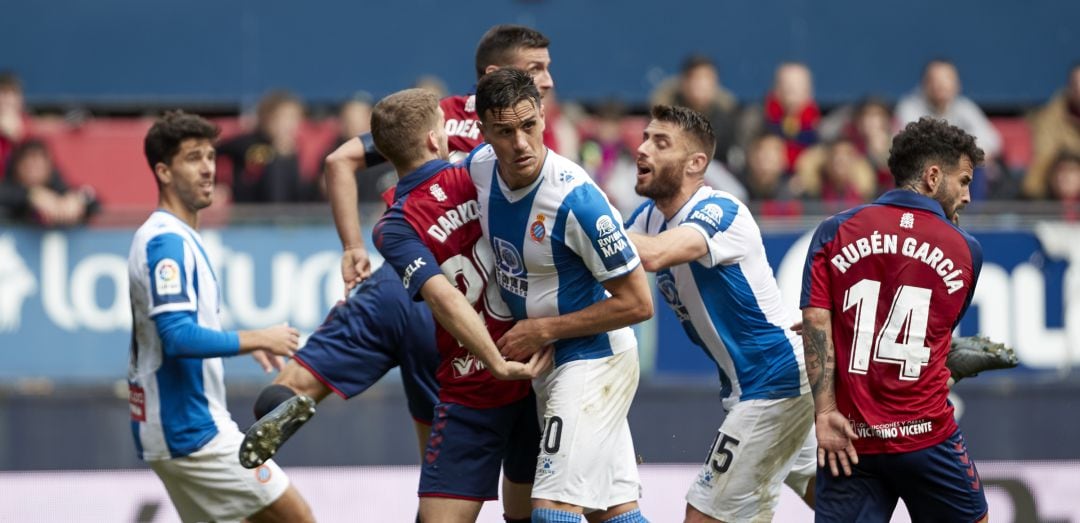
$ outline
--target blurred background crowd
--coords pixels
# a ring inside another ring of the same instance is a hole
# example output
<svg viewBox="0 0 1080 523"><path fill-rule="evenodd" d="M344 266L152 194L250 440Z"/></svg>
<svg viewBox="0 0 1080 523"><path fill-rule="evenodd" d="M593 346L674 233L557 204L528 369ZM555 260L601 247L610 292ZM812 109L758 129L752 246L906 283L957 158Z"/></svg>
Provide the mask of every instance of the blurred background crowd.
<svg viewBox="0 0 1080 523"><path fill-rule="evenodd" d="M707 175L710 184L753 204L765 216L800 216L809 208L829 211L869 201L893 186L887 163L892 136L906 124L926 115L943 118L973 134L989 160L976 171L971 193L974 201L1031 200L1060 202L1064 219L1077 219L1076 205L1080 200L1080 64L1061 71L1059 91L1041 105L1012 107L989 114L964 95L963 72L946 58L926 62L920 78L911 78L910 90L897 100L871 94L825 107L815 99L814 71L803 62L776 63L771 87L754 98L739 99L724 85L724 73L707 54L686 55L676 73L657 82L646 103L630 104L615 97L586 104L553 98L547 105L548 125L556 127L559 153L581 163L625 213L641 202L634 192L635 157L650 103L686 105L707 115L717 135L718 148ZM144 208L153 203L149 172L139 169L142 137L151 115L125 114L74 107L35 107L25 102L35 85L22 83L17 71L0 71L0 219L59 227L89 222L101 211ZM373 97L362 92L337 104L308 104L295 93L272 89L250 108L216 109L212 115L223 131L219 144L217 209L240 204L320 202L326 199L321 159L346 139L367 132ZM385 166L358 173L362 197L371 200L396 180ZM415 83L446 96L446 83L428 74ZM145 174L145 180L131 181L120 176L135 176Z"/></svg>

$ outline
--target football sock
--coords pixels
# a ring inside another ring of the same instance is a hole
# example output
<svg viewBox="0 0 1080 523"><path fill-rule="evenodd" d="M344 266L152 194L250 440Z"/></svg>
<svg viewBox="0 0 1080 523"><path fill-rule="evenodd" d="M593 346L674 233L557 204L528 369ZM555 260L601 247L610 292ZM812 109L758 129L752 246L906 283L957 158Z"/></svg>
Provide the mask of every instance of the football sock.
<svg viewBox="0 0 1080 523"><path fill-rule="evenodd" d="M532 518L512 518L504 514L503 516L505 523L530 523Z"/></svg>
<svg viewBox="0 0 1080 523"><path fill-rule="evenodd" d="M580 523L581 519L581 515L576 513L547 508L533 508L531 519L532 523Z"/></svg>
<svg viewBox="0 0 1080 523"><path fill-rule="evenodd" d="M628 512L623 513L606 520L602 523L648 523L648 520L643 517L639 509L635 509Z"/></svg>
<svg viewBox="0 0 1080 523"><path fill-rule="evenodd" d="M278 384L273 384L263 389L257 399L254 406L254 414L257 421L280 405L295 395L294 391L288 387Z"/></svg>

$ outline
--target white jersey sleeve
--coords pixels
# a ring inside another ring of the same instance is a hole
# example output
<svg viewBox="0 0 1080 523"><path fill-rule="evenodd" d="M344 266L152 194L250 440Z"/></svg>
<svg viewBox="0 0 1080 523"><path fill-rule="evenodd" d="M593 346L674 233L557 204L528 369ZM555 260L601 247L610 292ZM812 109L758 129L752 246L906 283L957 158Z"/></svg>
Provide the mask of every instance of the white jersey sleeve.
<svg viewBox="0 0 1080 523"><path fill-rule="evenodd" d="M617 210L612 207L605 196L593 183L582 183L566 196L563 203L567 213L567 218L564 241L566 245L580 257L597 280L601 282L627 274L636 268L640 263L636 249L627 236L622 224L622 219Z"/></svg>
<svg viewBox="0 0 1080 523"><path fill-rule="evenodd" d="M697 202L680 225L694 229L704 235L709 251L697 261L705 267L711 267L736 263L746 255L750 246L760 242L760 236L752 220L739 219L740 212L745 212L743 206L736 200L716 193ZM756 243L752 236L757 236Z"/></svg>
<svg viewBox="0 0 1080 523"><path fill-rule="evenodd" d="M191 250L179 234L172 232L165 232L152 237L146 245L147 288L147 302L150 306L149 318L165 312L182 311L196 311L198 307L196 294L194 286L196 279L194 272L195 264Z"/></svg>

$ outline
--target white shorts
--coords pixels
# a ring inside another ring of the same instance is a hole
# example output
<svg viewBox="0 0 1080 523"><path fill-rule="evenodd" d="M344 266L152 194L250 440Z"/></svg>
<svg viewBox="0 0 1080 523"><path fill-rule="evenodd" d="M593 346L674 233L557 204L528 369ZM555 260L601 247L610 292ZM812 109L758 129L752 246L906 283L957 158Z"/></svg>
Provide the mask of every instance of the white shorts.
<svg viewBox="0 0 1080 523"><path fill-rule="evenodd" d="M747 521L771 521L779 498L781 484L789 474L805 446L808 434L813 437L814 403L808 392L796 398L740 401L730 410L719 430L708 457L686 497L689 504L706 515L726 522ZM799 489L800 478L794 478L793 488ZM802 491L806 488L807 477L800 482Z"/></svg>
<svg viewBox="0 0 1080 523"><path fill-rule="evenodd" d="M802 446L794 461L788 474L783 481L801 497L805 496L810 480L816 477L818 467L817 462L817 452L818 448L815 431L815 427L812 423Z"/></svg>
<svg viewBox="0 0 1080 523"><path fill-rule="evenodd" d="M198 451L185 457L162 460L147 461L150 466L163 482L168 493L183 522L206 521L239 521L267 507L284 493L290 483L286 474L271 460L252 470L243 468L238 461L238 452L244 435L237 430L220 433Z"/></svg>
<svg viewBox="0 0 1080 523"><path fill-rule="evenodd" d="M637 350L629 350L606 358L573 361L559 366L535 380L539 417L544 428L532 494L533 498L573 504L590 512L637 500L641 493L636 456L627 420L627 413L637 389L639 378L639 366Z"/></svg>

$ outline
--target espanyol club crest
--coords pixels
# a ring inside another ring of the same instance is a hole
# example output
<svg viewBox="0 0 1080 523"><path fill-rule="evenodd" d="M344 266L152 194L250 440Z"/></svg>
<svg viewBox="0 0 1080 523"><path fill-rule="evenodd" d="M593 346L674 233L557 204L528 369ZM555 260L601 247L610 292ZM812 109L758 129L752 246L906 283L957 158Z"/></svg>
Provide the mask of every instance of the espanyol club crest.
<svg viewBox="0 0 1080 523"><path fill-rule="evenodd" d="M546 218L543 214L539 214L534 222L530 225L529 233L532 240L538 243L542 242L546 235L546 228L544 223Z"/></svg>

